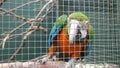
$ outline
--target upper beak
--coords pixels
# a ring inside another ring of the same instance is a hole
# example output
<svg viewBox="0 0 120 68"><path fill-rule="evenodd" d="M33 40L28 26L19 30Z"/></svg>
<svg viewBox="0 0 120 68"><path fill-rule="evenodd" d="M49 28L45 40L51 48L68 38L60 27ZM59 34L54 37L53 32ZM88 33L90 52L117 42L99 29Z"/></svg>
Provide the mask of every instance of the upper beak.
<svg viewBox="0 0 120 68"><path fill-rule="evenodd" d="M79 21L75 20L71 20L69 26L68 32L69 34L69 43L72 44L73 44L73 43L75 39L76 33L77 35L77 24L75 24Z"/></svg>

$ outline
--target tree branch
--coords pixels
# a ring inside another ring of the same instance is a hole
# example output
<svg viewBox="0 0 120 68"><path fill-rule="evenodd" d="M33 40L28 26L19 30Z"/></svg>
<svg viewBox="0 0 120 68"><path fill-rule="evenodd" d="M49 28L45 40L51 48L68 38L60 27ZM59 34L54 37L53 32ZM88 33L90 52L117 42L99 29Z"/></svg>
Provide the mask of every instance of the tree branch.
<svg viewBox="0 0 120 68"><path fill-rule="evenodd" d="M47 7L47 5L48 5L53 1L49 0L51 1L47 1L49 2L45 4L42 8L42 10L41 9L37 15L36 15L34 19L29 20L26 22L20 25L9 32L9 34L11 34L18 29L24 25L30 22L32 22L29 24L31 24L29 28L24 32L22 41L19 47L14 54L10 57L9 61L10 63L13 59L14 61L14 59L16 55L16 54L20 53L21 49L25 46L25 42L28 36L32 34L34 32L40 29L44 31L45 33L47 31L44 27L40 26L40 24L37 26L34 25L34 21L38 20L39 19L40 22L41 20L41 22L45 20L45 18L47 15L48 14L51 12L52 7L50 7L48 11L42 16L42 18L37 18L40 16L42 11ZM11 36L14 37L16 36ZM21 35L21 34L20 33L20 35Z"/></svg>
<svg viewBox="0 0 120 68"><path fill-rule="evenodd" d="M35 1L30 1L24 4L18 6L14 8L9 10L6 12L4 12L0 13L0 15L2 15L12 11L16 10L25 6L29 4L36 3L40 1L44 1L42 0L33 0Z"/></svg>

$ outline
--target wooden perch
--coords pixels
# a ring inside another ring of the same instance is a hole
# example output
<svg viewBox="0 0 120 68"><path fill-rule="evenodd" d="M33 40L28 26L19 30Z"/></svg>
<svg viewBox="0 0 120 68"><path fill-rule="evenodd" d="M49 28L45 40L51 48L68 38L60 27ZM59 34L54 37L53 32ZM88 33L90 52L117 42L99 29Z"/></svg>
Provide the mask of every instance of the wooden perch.
<svg viewBox="0 0 120 68"><path fill-rule="evenodd" d="M0 64L0 68L68 68L66 66L67 62L59 61L49 61L44 64L39 63L41 62L18 62L6 63L2 63ZM119 68L119 66L114 64L87 64L79 63L75 65L75 68Z"/></svg>
<svg viewBox="0 0 120 68"><path fill-rule="evenodd" d="M29 62L34 62L41 59L45 57L47 57L47 55L42 55L44 56L40 56L30 60L27 61Z"/></svg>

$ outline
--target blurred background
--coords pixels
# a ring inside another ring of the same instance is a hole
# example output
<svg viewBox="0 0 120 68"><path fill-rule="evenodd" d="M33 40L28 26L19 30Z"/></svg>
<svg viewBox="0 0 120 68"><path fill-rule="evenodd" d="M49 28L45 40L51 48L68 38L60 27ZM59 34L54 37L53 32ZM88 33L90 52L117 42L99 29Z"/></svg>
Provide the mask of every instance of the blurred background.
<svg viewBox="0 0 120 68"><path fill-rule="evenodd" d="M39 56L47 54L48 51L47 40L50 31L53 26L53 24L58 17L63 14L69 14L76 11L79 11L83 13L90 18L90 22L94 28L95 32L95 37L94 41L90 55L85 57L86 58L86 62L84 63L111 63L120 65L120 24L120 0L54 0L55 6L54 4L55 9L49 14L47 15L46 20L41 23L41 25L47 29L49 31L46 33L40 30L30 35L27 40L25 46L20 53L16 55L15 61L24 61L32 59ZM3 14L1 15L0 16L0 39L4 38L3 33L7 31L9 31L16 27L22 23L25 23L21 21L20 20L13 17L8 14ZM20 37L12 40L8 40L5 45L5 48L0 47L0 61L8 60L12 54L16 51L19 46L21 42L22 37ZM25 17L32 18L36 17L35 16L38 12L37 8L40 8L40 6L42 7L46 2L44 1L40 2L29 4L21 8L14 10L16 11L11 11L18 15ZM3 3L2 8L9 10L14 8L25 3L32 1L33 0L7 0L7 1ZM17 31L15 33L23 32L29 25L25 25L25 26L21 28ZM2 13L1 11L0 13Z"/></svg>

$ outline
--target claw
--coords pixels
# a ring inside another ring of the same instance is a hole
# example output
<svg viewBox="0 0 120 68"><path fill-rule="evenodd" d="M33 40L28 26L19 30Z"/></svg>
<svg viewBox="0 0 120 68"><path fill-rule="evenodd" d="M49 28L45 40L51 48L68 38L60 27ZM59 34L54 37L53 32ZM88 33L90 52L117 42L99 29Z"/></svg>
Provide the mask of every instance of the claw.
<svg viewBox="0 0 120 68"><path fill-rule="evenodd" d="M51 58L48 56L44 58L39 61L43 64L47 62L48 61L55 61L56 60L56 56L54 56Z"/></svg>
<svg viewBox="0 0 120 68"><path fill-rule="evenodd" d="M46 57L42 59L39 61L43 64L49 60L49 57Z"/></svg>
<svg viewBox="0 0 120 68"><path fill-rule="evenodd" d="M76 60L74 59L70 59L72 60L69 60L66 66L66 68L75 68L75 64Z"/></svg>

